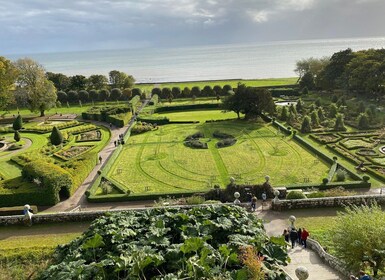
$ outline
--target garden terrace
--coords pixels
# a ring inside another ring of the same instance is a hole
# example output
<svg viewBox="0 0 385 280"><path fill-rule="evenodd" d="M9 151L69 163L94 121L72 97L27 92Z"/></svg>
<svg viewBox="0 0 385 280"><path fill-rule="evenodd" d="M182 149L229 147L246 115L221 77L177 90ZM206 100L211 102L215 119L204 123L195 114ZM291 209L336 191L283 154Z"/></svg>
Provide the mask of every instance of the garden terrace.
<svg viewBox="0 0 385 280"><path fill-rule="evenodd" d="M128 193L132 196L141 196L144 200L146 196L165 194L191 193L210 190L216 183L222 186L228 185L230 176L236 178L237 183L249 184L260 183L266 174L270 175L275 185L292 184L307 182L320 182L328 174L330 167L322 161L305 150L289 137L285 137L271 125L263 122L253 123L243 121L234 120L228 121L193 124L173 124L161 126L158 129L130 137L120 151L115 154L108 167L103 173L105 178L117 186L121 191L121 195ZM208 149L191 149L183 145L185 138L197 132L201 132L206 137L199 140L207 144ZM218 149L216 145L218 141L213 135L215 131L219 131L224 135L231 135L237 140L233 146ZM185 111L184 118L194 119L197 111ZM94 185L90 192L92 199L98 192L98 186ZM111 195L111 199L118 199L115 195ZM222 114L219 110L216 114ZM205 114L204 110L201 115Z"/></svg>

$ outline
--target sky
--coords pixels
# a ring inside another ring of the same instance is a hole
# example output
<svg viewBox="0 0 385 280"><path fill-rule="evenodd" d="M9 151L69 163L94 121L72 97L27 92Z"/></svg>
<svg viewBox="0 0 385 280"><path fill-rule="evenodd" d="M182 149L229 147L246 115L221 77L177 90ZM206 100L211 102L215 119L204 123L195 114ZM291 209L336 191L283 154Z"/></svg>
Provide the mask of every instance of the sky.
<svg viewBox="0 0 385 280"><path fill-rule="evenodd" d="M135 0L0 0L0 55L111 49L174 47L205 45L257 43L275 41L339 38L374 37L385 37L385 0L379 0Z"/></svg>

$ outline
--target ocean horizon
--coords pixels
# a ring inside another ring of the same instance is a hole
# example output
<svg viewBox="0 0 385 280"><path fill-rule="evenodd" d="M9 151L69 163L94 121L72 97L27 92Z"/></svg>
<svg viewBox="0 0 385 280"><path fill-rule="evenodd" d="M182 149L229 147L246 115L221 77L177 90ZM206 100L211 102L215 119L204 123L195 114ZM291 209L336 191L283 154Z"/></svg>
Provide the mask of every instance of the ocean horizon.
<svg viewBox="0 0 385 280"><path fill-rule="evenodd" d="M374 38L354 38L287 41L267 42L251 44L242 44L199 46L172 48L153 48L131 49L100 50L68 52L7 55L9 59L15 60L25 57L30 57L44 66L46 71L71 75L82 75L89 76L93 74L102 74L107 76L109 71L118 70L134 76L138 83L156 83L190 81L236 79L258 79L292 77L296 76L294 70L296 61L311 57L318 58L331 55L335 52L349 48L355 51L373 48L385 48L385 37L378 37Z"/></svg>

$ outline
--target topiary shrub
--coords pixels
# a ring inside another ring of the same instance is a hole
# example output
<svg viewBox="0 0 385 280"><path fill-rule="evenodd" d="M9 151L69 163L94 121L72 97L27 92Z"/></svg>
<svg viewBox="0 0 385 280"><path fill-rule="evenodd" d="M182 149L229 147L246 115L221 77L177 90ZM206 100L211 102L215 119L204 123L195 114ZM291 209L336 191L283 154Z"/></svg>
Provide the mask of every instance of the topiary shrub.
<svg viewBox="0 0 385 280"><path fill-rule="evenodd" d="M362 177L363 181L368 182L370 179L370 177L366 175L365 175Z"/></svg>
<svg viewBox="0 0 385 280"><path fill-rule="evenodd" d="M307 116L305 116L302 123L301 128L301 132L303 133L307 133L311 132L312 128L311 129L310 118Z"/></svg>
<svg viewBox="0 0 385 280"><path fill-rule="evenodd" d="M73 186L73 182L72 177L69 173L62 168L54 164L46 162L42 160L38 160L33 162L25 164L22 170L22 176L24 180L31 182L36 182L41 189L44 194L44 204L49 205L54 205L60 201L59 192L62 191L65 195L69 197Z"/></svg>
<svg viewBox="0 0 385 280"><path fill-rule="evenodd" d="M22 130L22 119L21 115L18 115L14 121L13 124L13 129L16 131L20 130L21 128Z"/></svg>
<svg viewBox="0 0 385 280"><path fill-rule="evenodd" d="M226 138L228 139L223 139L217 142L216 145L217 148L222 148L231 146L235 144L237 140L234 138Z"/></svg>
<svg viewBox="0 0 385 280"><path fill-rule="evenodd" d="M325 186L329 181L329 179L327 178L323 178L322 181L322 182Z"/></svg>
<svg viewBox="0 0 385 280"><path fill-rule="evenodd" d="M307 198L305 194L301 191L291 191L287 194L286 199L292 200L297 199L305 199Z"/></svg>
<svg viewBox="0 0 385 280"><path fill-rule="evenodd" d="M63 137L59 129L55 126L54 126L52 130L52 132L50 136L50 138L52 145L59 145L63 143Z"/></svg>
<svg viewBox="0 0 385 280"><path fill-rule="evenodd" d="M18 130L16 130L14 134L14 140L17 142L19 142L21 138L20 134Z"/></svg>
<svg viewBox="0 0 385 280"><path fill-rule="evenodd" d="M208 147L207 143L201 142L200 140L196 139L190 139L192 140L188 140L184 142L184 145L191 148L204 149L208 149Z"/></svg>
<svg viewBox="0 0 385 280"><path fill-rule="evenodd" d="M341 182L346 180L347 173L346 171L342 169L338 169L336 173L336 181Z"/></svg>

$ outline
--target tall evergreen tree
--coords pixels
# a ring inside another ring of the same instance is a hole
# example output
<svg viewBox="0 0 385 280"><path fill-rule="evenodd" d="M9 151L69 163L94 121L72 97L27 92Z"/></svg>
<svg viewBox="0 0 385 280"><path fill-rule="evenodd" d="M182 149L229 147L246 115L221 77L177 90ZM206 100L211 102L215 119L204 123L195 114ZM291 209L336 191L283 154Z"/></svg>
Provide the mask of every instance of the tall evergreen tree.
<svg viewBox="0 0 385 280"><path fill-rule="evenodd" d="M55 126L54 125L52 132L50 136L50 138L52 145L57 145L55 146L62 144L63 142L63 137L59 129Z"/></svg>
<svg viewBox="0 0 385 280"><path fill-rule="evenodd" d="M21 129L23 124L22 123L22 119L21 115L18 115L14 121L13 124L13 128L16 132L17 131Z"/></svg>
<svg viewBox="0 0 385 280"><path fill-rule="evenodd" d="M301 128L301 132L303 133L307 133L311 132L312 128L310 122L310 118L307 116L305 116L302 123Z"/></svg>

